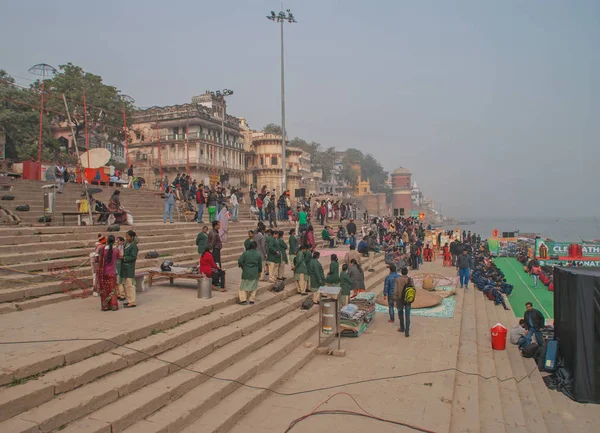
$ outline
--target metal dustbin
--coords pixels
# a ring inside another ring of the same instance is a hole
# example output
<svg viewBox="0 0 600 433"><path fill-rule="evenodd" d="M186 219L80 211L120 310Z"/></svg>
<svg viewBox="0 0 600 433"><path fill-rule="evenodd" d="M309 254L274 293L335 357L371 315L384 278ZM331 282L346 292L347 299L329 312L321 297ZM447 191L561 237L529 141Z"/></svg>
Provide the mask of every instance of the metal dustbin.
<svg viewBox="0 0 600 433"><path fill-rule="evenodd" d="M212 278L202 277L197 280L198 288L198 293L197 297L203 299L208 299L212 298Z"/></svg>
<svg viewBox="0 0 600 433"><path fill-rule="evenodd" d="M321 332L325 335L337 335L337 317L336 304L335 300L328 300L323 302L322 303L322 317Z"/></svg>

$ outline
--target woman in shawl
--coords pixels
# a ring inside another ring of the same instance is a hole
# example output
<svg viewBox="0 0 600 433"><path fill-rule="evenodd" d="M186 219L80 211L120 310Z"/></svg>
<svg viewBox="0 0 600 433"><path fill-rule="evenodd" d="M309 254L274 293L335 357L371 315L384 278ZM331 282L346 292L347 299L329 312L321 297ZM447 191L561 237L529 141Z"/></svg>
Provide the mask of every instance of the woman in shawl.
<svg viewBox="0 0 600 433"><path fill-rule="evenodd" d="M221 239L221 242L225 243L228 238L228 230L229 214L227 206L223 205L220 210L217 216L217 219L220 223L219 235Z"/></svg>
<svg viewBox="0 0 600 433"><path fill-rule="evenodd" d="M331 258L331 262L329 267L329 271L325 280L326 285L335 285L340 282L338 258L336 254L332 254Z"/></svg>
<svg viewBox="0 0 600 433"><path fill-rule="evenodd" d="M262 271L262 258L260 253L256 249L257 245L255 241L250 241L247 249L240 257L238 261L238 266L242 268L242 274L239 292L239 305L255 304L255 297L258 286L259 275Z"/></svg>
<svg viewBox="0 0 600 433"><path fill-rule="evenodd" d="M348 271L348 275L350 276L351 284L351 289L355 295L360 292L364 292L365 287L364 278L364 274L360 266L355 259L352 259L349 266Z"/></svg>
<svg viewBox="0 0 600 433"><path fill-rule="evenodd" d="M90 254L92 266L93 288L93 296L99 296L100 288L100 282L101 278L100 265L102 252L107 241L106 237L98 233L98 239L95 245L95 251Z"/></svg>
<svg viewBox="0 0 600 433"><path fill-rule="evenodd" d="M120 202L120 190L115 190L109 201L108 207L109 213L113 215L115 224L127 224L127 212L123 208Z"/></svg>
<svg viewBox="0 0 600 433"><path fill-rule="evenodd" d="M120 249L114 246L115 242L115 237L111 235L107 237L107 242L100 254L99 274L100 278L100 285L101 311L107 311L111 310L114 311L118 310L117 289L116 291L117 279L116 264L118 259L120 259Z"/></svg>
<svg viewBox="0 0 600 433"><path fill-rule="evenodd" d="M319 304L320 298L320 294L318 291L319 289L325 281L325 277L322 265L319 261L320 253L317 251L313 253L313 256L309 266L310 286L310 290L313 294L313 300L315 304Z"/></svg>

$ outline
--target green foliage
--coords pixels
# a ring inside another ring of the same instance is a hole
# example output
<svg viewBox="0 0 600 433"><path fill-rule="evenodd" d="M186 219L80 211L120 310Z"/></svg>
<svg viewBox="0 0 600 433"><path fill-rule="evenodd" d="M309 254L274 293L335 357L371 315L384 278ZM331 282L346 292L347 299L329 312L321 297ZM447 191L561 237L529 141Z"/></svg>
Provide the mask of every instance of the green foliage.
<svg viewBox="0 0 600 433"><path fill-rule="evenodd" d="M32 90L15 86L14 81L4 70L0 70L0 128L6 135L6 158L23 160L37 157L39 134L39 108L40 98L39 94ZM48 121L43 123L43 157L50 158L58 149L56 141L51 138Z"/></svg>
<svg viewBox="0 0 600 433"><path fill-rule="evenodd" d="M67 120L62 95L63 93L67 99L69 109L76 133L77 140L83 139L83 133L85 129L84 116L84 95L87 99L87 113L88 133L101 136L110 142L124 141L122 112L124 107L127 116L131 116L133 106L124 99L116 87L105 85L100 76L85 71L80 67L69 63L59 67L60 72L45 82L45 87L48 93L53 96L47 102L48 109L65 115L55 115L54 122L61 122ZM41 87L39 80L34 86Z"/></svg>
<svg viewBox="0 0 600 433"><path fill-rule="evenodd" d="M387 193L387 189L389 189L385 183L388 177L388 173L383 168L379 162L370 154L365 155L360 151L356 149L350 148L346 152L343 162L342 178L353 185L357 184L358 173L351 166L358 164L361 169L361 176L363 180L369 179L372 191L376 193Z"/></svg>
<svg viewBox="0 0 600 433"><path fill-rule="evenodd" d="M282 135L282 130L281 126L273 123L268 123L263 129L264 134Z"/></svg>

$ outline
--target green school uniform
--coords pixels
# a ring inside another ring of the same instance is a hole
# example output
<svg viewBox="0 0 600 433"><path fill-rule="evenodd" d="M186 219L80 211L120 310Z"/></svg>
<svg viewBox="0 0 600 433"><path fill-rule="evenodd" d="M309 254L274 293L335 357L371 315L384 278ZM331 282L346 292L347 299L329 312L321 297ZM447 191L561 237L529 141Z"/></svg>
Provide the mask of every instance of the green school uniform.
<svg viewBox="0 0 600 433"><path fill-rule="evenodd" d="M281 258L284 263L288 263L288 259L287 252L288 247L284 240L282 238L278 238L277 240L279 245L279 249Z"/></svg>
<svg viewBox="0 0 600 433"><path fill-rule="evenodd" d="M281 263L281 258L279 245L278 240L273 237L269 236L267 238L267 261L278 264Z"/></svg>
<svg viewBox="0 0 600 433"><path fill-rule="evenodd" d="M254 240L253 239L247 238L244 243L244 247L246 251L249 250L250 243Z"/></svg>
<svg viewBox="0 0 600 433"><path fill-rule="evenodd" d="M325 279L324 271L322 266L318 259L312 259L309 266L310 286L310 292L317 292L319 288L324 283Z"/></svg>
<svg viewBox="0 0 600 433"><path fill-rule="evenodd" d="M204 253L205 250L208 245L208 235L201 231L197 236L196 240L196 244L198 247L198 253L200 254Z"/></svg>
<svg viewBox="0 0 600 433"><path fill-rule="evenodd" d="M238 260L238 264L242 269L242 277L241 290L246 291L255 291L258 287L258 281L259 275L262 271L263 264L261 255L255 250L248 250L243 252Z"/></svg>
<svg viewBox="0 0 600 433"><path fill-rule="evenodd" d="M340 295L345 296L349 296L351 292L351 280L349 276L346 272L347 271L342 271L340 274L340 284L341 290Z"/></svg>
<svg viewBox="0 0 600 433"><path fill-rule="evenodd" d="M126 243L124 249L124 254L121 267L120 276L123 278L128 278L135 279L135 266L137 258L138 253L137 238L131 243Z"/></svg>
<svg viewBox="0 0 600 433"><path fill-rule="evenodd" d="M332 261L330 264L329 268L329 272L325 280L326 283L330 285L334 285L339 283L340 281L339 270L339 263L336 261Z"/></svg>

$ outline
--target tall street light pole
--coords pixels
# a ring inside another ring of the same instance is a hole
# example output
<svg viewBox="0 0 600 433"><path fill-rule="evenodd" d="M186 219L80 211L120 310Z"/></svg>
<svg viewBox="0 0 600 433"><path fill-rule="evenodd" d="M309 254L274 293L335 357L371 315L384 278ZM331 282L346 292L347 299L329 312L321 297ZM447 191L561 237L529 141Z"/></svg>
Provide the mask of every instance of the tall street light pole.
<svg viewBox="0 0 600 433"><path fill-rule="evenodd" d="M233 93L233 91L229 89L224 89L221 91L211 92L212 97L222 98L223 102L223 112L221 113L222 121L221 138L222 142L222 146L223 168L225 174L225 167L226 163L225 156L225 142L224 125L226 113L225 110L225 103L226 105L225 98L227 96L231 96Z"/></svg>
<svg viewBox="0 0 600 433"><path fill-rule="evenodd" d="M281 108L282 120L281 124L282 128L282 194L287 190L287 178L286 155L286 140L285 117L285 97L284 74L284 33L283 29L284 22L292 23L296 23L295 18L289 9L285 12L282 11L277 14L273 11L266 17L271 21L280 23L281 43Z"/></svg>

